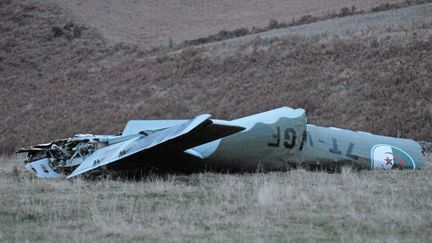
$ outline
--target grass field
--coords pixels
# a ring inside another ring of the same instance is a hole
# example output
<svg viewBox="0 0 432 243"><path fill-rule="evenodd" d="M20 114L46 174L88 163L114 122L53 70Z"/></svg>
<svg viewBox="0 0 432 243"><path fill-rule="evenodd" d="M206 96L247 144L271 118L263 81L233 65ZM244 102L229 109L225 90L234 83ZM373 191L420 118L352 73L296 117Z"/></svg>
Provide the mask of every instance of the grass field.
<svg viewBox="0 0 432 243"><path fill-rule="evenodd" d="M44 180L36 179L26 172L16 158L2 158L0 173L0 241L57 241L62 238L71 241L139 241L143 240L182 241L251 241L255 242L270 241L360 241L428 241L432 224L432 169L417 171L355 172L347 168L336 174L298 170L287 172L244 174L218 174L208 173L185 176L177 175L152 177L139 181L104 180L90 181L81 179L67 180Z"/></svg>

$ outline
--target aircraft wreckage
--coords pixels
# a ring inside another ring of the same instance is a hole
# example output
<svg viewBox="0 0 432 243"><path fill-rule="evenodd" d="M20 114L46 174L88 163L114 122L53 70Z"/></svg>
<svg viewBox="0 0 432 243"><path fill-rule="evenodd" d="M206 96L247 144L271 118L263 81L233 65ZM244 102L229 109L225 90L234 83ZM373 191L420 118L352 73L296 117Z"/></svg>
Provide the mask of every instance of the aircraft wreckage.
<svg viewBox="0 0 432 243"><path fill-rule="evenodd" d="M425 163L420 145L413 140L381 136L363 132L358 132L330 127L321 127L308 124L304 110L283 107L277 109L230 121L213 119L208 114L200 115L190 120L130 120L120 135L103 135L79 134L69 138L56 140L49 143L36 145L19 149L16 153L29 153L25 163L26 168L33 170L39 178L71 178L82 174L86 175L112 173L138 174L155 168L181 172L184 168L239 171L274 170L285 170L299 166L316 167L337 167L343 165L349 165L361 169L418 169L423 167Z"/></svg>

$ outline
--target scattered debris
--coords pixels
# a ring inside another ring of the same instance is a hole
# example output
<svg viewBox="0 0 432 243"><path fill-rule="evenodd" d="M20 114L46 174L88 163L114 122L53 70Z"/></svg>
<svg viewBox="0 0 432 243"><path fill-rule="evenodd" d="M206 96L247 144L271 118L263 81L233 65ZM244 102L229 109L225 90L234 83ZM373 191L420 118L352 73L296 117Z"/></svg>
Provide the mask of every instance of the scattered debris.
<svg viewBox="0 0 432 243"><path fill-rule="evenodd" d="M211 119L209 114L200 115L190 120L130 120L121 135L104 135L78 134L71 138L61 139L49 143L36 145L19 149L16 153L27 153L26 168L33 170L39 178L57 178L66 176L69 178L83 174L102 173L109 171L117 171L138 172L146 169L148 164L156 162L156 166L164 166L158 159L167 156L172 160L179 158L199 161L198 165L203 165L216 168L235 169L247 171L255 171L259 168L265 170L284 170L298 166L321 167L335 167L349 164L361 169L413 169L422 168L424 164L420 145L412 140L374 135L369 133L322 127L306 124L305 110L283 107L277 109L230 121Z"/></svg>

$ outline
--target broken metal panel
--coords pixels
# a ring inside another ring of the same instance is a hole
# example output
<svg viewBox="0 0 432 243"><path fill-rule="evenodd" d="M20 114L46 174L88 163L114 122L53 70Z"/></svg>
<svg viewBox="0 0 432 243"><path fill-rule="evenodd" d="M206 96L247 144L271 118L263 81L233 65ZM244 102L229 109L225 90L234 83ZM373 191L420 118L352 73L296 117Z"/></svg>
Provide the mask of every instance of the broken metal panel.
<svg viewBox="0 0 432 243"><path fill-rule="evenodd" d="M232 170L255 171L258 169L271 170L285 170L293 166L302 160L302 135L306 129L306 115L303 109L280 108L275 110L269 111L231 121L229 123L247 128L245 130L222 139L218 142L213 142L209 144L204 144L193 149L203 155L209 167L219 169L228 168Z"/></svg>
<svg viewBox="0 0 432 243"><path fill-rule="evenodd" d="M257 158L261 157L261 154L270 154L273 148L267 148L266 143L272 140L274 135L273 130L276 132L276 127L271 128L274 124L278 123L280 119L288 119L289 121L285 121L279 126L285 127L290 124L294 128L294 123L290 121L298 119L299 126L304 127L306 124L306 117L304 109L294 109L287 107L282 107L280 108L260 113L237 119L229 121L213 119L213 123L223 125L227 125L244 127L245 129L237 134L235 134L225 138L209 142L209 143L200 145L188 151L191 155L199 155L203 158L208 158L218 149L220 144L222 141L227 144L227 149L223 148L219 149L219 152L224 153L230 153L229 150L233 149L238 151L242 154L238 156L230 156L234 159L242 160L249 155L256 154L255 159L249 160L252 163L259 162ZM259 129L254 130L250 132L248 132L259 124L263 124L263 126L267 131L261 134L260 134ZM255 148L251 147L254 145L254 140L258 140L260 143L264 143L264 145ZM231 167L245 167L242 165L237 160L236 165L231 165ZM242 133L248 133L252 137L245 138L241 138L244 134ZM250 147L244 150L239 148L245 144ZM261 150L265 150L270 149L266 152Z"/></svg>
<svg viewBox="0 0 432 243"><path fill-rule="evenodd" d="M293 119L301 119L306 125L307 121L305 113L305 110L300 108L295 109L288 107L280 107L282 108L275 109L268 111L256 114L241 118L230 121L229 120L229 124L234 125L238 125L246 128L245 132L250 129L258 123L262 123L271 125L275 123L282 118Z"/></svg>
<svg viewBox="0 0 432 243"><path fill-rule="evenodd" d="M145 130L158 130L179 125L184 123L188 121L187 119L181 120L182 119L178 120L129 120L122 133L122 135L133 135Z"/></svg>
<svg viewBox="0 0 432 243"><path fill-rule="evenodd" d="M135 137L135 138L128 140L109 146L98 149L82 162L67 178L70 178L81 174L86 172L106 165L121 159L127 156L125 152L124 152L126 148L141 137Z"/></svg>
<svg viewBox="0 0 432 243"><path fill-rule="evenodd" d="M183 151L188 154L197 157L195 158L204 159L205 157L200 152L195 149L190 149Z"/></svg>
<svg viewBox="0 0 432 243"><path fill-rule="evenodd" d="M47 158L39 160L29 163L24 167L26 168L30 170L30 169L34 171L35 171L37 177L42 178L49 179L53 179L61 177L61 174L58 173L53 170L49 163L49 159Z"/></svg>
<svg viewBox="0 0 432 243"><path fill-rule="evenodd" d="M200 115L194 119L166 129L156 131L147 135L142 135L98 150L85 160L68 178L73 177L94 169L120 160L124 160L131 156L139 153L143 153L153 148L164 146L167 152L181 152L198 144L204 143L239 131L243 129L239 127L213 124L209 119L211 115Z"/></svg>
<svg viewBox="0 0 432 243"><path fill-rule="evenodd" d="M141 134L133 134L129 135L125 135L117 136L107 139L107 141L108 145L117 144L115 143L123 142L127 140L141 136Z"/></svg>

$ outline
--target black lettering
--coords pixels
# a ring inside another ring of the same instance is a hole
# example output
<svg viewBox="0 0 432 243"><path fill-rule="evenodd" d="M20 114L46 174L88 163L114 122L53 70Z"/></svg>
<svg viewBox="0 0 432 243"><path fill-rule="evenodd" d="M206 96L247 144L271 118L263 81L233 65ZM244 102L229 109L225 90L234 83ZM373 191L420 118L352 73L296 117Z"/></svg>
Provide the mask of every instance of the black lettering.
<svg viewBox="0 0 432 243"><path fill-rule="evenodd" d="M329 149L330 152L336 154L340 155L342 154L340 150L338 150L337 140L334 138L332 138L333 147Z"/></svg>
<svg viewBox="0 0 432 243"><path fill-rule="evenodd" d="M276 140L276 142L269 142L267 145L271 147L279 147L280 143L280 127L277 126L276 128L277 132L276 134L273 134L273 138L277 139Z"/></svg>
<svg viewBox="0 0 432 243"><path fill-rule="evenodd" d="M295 146L296 136L296 131L292 128L287 128L285 131L285 140L284 144L285 148L287 148L291 149Z"/></svg>
<svg viewBox="0 0 432 243"><path fill-rule="evenodd" d="M358 160L358 156L352 154L353 150L353 149L355 145L354 143L350 143L348 147L347 153L346 156L354 160Z"/></svg>
<svg viewBox="0 0 432 243"><path fill-rule="evenodd" d="M302 137L299 149L300 151L302 150L307 139L307 134L306 130L305 130L302 135Z"/></svg>

